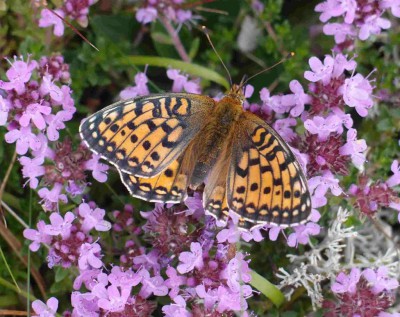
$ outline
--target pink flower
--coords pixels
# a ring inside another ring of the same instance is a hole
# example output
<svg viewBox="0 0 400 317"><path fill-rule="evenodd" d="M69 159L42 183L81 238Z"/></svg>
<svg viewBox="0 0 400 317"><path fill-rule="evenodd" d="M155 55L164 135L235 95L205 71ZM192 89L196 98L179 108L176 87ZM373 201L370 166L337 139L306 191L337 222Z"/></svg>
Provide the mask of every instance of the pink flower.
<svg viewBox="0 0 400 317"><path fill-rule="evenodd" d="M368 268L369 269L364 270L362 274L367 281L372 285L372 291L376 294L378 294L384 291L388 291L396 289L399 285L398 281L396 279L392 279L388 278L388 271L387 267L383 266L380 266L376 271Z"/></svg>
<svg viewBox="0 0 400 317"><path fill-rule="evenodd" d="M396 17L400 18L400 0L381 0L380 3L381 8L386 9L390 8L393 15Z"/></svg>
<svg viewBox="0 0 400 317"><path fill-rule="evenodd" d="M64 21L57 16L52 12L46 8L41 11L41 17L39 21L39 27L48 27L54 25L54 33L57 37L61 37L63 35L64 31ZM57 14L63 18L65 17L65 16L64 12L58 9L54 10Z"/></svg>
<svg viewBox="0 0 400 317"><path fill-rule="evenodd" d="M234 243L238 242L240 240L241 234L240 230L239 230L237 225L238 221L238 218L236 222L234 221L229 222L229 227L221 230L217 235L216 237L218 242L221 243L225 242Z"/></svg>
<svg viewBox="0 0 400 317"><path fill-rule="evenodd" d="M54 212L49 216L51 224L50 225L46 225L44 229L44 233L45 233L52 236L56 236L60 235L63 239L67 239L70 236L71 232L72 223L75 219L75 215L71 212L66 213L64 219L58 212Z"/></svg>
<svg viewBox="0 0 400 317"><path fill-rule="evenodd" d="M145 73L140 72L135 75L135 86L130 86L121 91L120 96L123 99L127 99L132 98L143 95L147 95L150 93L148 87L147 88L148 79Z"/></svg>
<svg viewBox="0 0 400 317"><path fill-rule="evenodd" d="M400 313L394 313L380 312L378 316L379 317L400 317Z"/></svg>
<svg viewBox="0 0 400 317"><path fill-rule="evenodd" d="M41 149L41 143L39 138L31 131L30 127L22 127L18 130L17 128L6 133L5 138L6 143L12 143L16 142L16 152L20 155L26 154L29 148L35 151Z"/></svg>
<svg viewBox="0 0 400 317"><path fill-rule="evenodd" d="M335 178L331 171L328 170L323 172L323 175L319 176L315 176L308 180L308 184L310 192L319 197L324 197L327 193L327 192L329 188L333 195L338 196L343 193L343 191L339 185L339 179Z"/></svg>
<svg viewBox="0 0 400 317"><path fill-rule="evenodd" d="M144 269L143 269L138 272L138 274L142 276L142 285L143 285L139 293L139 295L143 297L143 298L147 298L151 295L153 294L157 296L164 296L168 294L168 287L164 285L164 281L162 277L158 275L159 276L150 277L150 275L148 271Z"/></svg>
<svg viewBox="0 0 400 317"><path fill-rule="evenodd" d="M346 114L344 111L339 108L332 108L332 113L339 117L342 122L343 125L348 129L349 129L353 126L353 122L352 118L350 114ZM340 132L341 133L344 131Z"/></svg>
<svg viewBox="0 0 400 317"><path fill-rule="evenodd" d="M303 88L300 83L296 80L292 80L289 85L290 89L293 93L294 94L291 94L285 95L281 97L281 102L283 106L288 107L292 107L290 111L290 114L295 117L299 116L303 113L304 109L304 105L310 102L311 98L305 93Z"/></svg>
<svg viewBox="0 0 400 317"><path fill-rule="evenodd" d="M189 80L187 75L182 75L179 70L174 69L170 69L168 70L167 71L167 77L174 81L173 82L172 91L175 92L180 92L185 91L189 93L194 93L199 94L200 92L200 87L198 82L197 81Z"/></svg>
<svg viewBox="0 0 400 317"><path fill-rule="evenodd" d="M347 60L347 55L340 54L336 54L338 55L335 55L334 65L333 69L332 74L334 78L339 78L344 72L344 70L350 71L354 71L356 69L357 63L352 59Z"/></svg>
<svg viewBox="0 0 400 317"><path fill-rule="evenodd" d="M243 282L248 284L251 280L251 276L249 267L248 262L244 260L244 255L241 253L237 253L234 258L230 260L227 266L221 273L220 277L227 280L227 284L232 292L240 292Z"/></svg>
<svg viewBox="0 0 400 317"><path fill-rule="evenodd" d="M324 25L323 30L324 34L329 35L334 35L335 42L336 44L340 44L346 41L347 37L352 38L356 35L356 32L353 25L344 23L326 23L328 24Z"/></svg>
<svg viewBox="0 0 400 317"><path fill-rule="evenodd" d="M264 9L264 4L259 0L252 0L251 5L253 9L254 10L258 13L262 13Z"/></svg>
<svg viewBox="0 0 400 317"><path fill-rule="evenodd" d="M318 141L324 141L328 138L331 133L335 133L340 134L343 132L342 122L341 118L333 114L332 114L325 118L318 116L313 117L313 119L309 119L304 122L304 127L312 134L318 134Z"/></svg>
<svg viewBox="0 0 400 317"><path fill-rule="evenodd" d="M294 140L298 135L293 131L292 127L296 127L297 123L296 119L292 118L286 118L284 119L280 119L276 120L273 124L273 127L285 141L289 142Z"/></svg>
<svg viewBox="0 0 400 317"><path fill-rule="evenodd" d="M162 310L166 317L173 317L177 316L182 317L192 317L192 314L187 310L186 309L186 303L182 296L177 296L173 298L174 304L173 303L162 307Z"/></svg>
<svg viewBox="0 0 400 317"><path fill-rule="evenodd" d="M323 63L316 57L311 57L309 60L309 64L312 71L305 71L304 76L306 79L312 82L322 81L324 85L328 83L329 82L332 75L333 68L334 64L334 60L331 56L327 55L326 55Z"/></svg>
<svg viewBox="0 0 400 317"><path fill-rule="evenodd" d="M366 40L370 35L379 34L380 34L381 30L382 29L386 29L390 28L391 24L389 20L382 18L381 17L376 15L371 15L373 16L368 16L365 20L363 25L361 27L359 33L359 38L362 40Z"/></svg>
<svg viewBox="0 0 400 317"><path fill-rule="evenodd" d="M10 108L10 104L8 100L3 98L4 97L0 95L0 126L2 126L6 125Z"/></svg>
<svg viewBox="0 0 400 317"><path fill-rule="evenodd" d="M260 233L261 227L257 227L247 231L242 231L241 236L242 239L247 242L253 241L258 242L262 241L264 238L261 233L261 231Z"/></svg>
<svg viewBox="0 0 400 317"><path fill-rule="evenodd" d="M299 225L293 228L294 232L289 235L287 242L290 247L297 247L298 244L307 244L309 241L309 236L316 235L320 233L320 227L318 224L311 222L306 223L308 224L303 225Z"/></svg>
<svg viewBox="0 0 400 317"><path fill-rule="evenodd" d="M345 82L341 89L342 89L343 93L343 98L346 104L351 107L355 107L358 114L363 117L367 116L369 107L370 109L373 105L372 94L372 87L369 81L360 74L356 74L356 75L350 78L345 79Z"/></svg>
<svg viewBox="0 0 400 317"><path fill-rule="evenodd" d="M336 281L331 287L337 301L329 300L324 301L323 306L328 316L379 316L377 317L392 316L384 312L393 304L393 294L392 290L398 287L398 282L394 279L387 279L386 275L387 271L385 267L380 267L377 272L368 268L362 272L357 268L353 268L348 276L342 272L337 276ZM376 289L373 288L376 284Z"/></svg>
<svg viewBox="0 0 400 317"><path fill-rule="evenodd" d="M71 295L71 304L74 308L73 312L73 316L77 316L96 317L100 316L100 310L97 303L98 302L98 298L94 295L90 293L80 294L82 293L77 292L73 292Z"/></svg>
<svg viewBox="0 0 400 317"><path fill-rule="evenodd" d="M46 304L39 300L34 300L36 301L32 302L32 307L38 317L55 317L58 307L58 301L56 298L52 297L47 300Z"/></svg>
<svg viewBox="0 0 400 317"><path fill-rule="evenodd" d="M206 289L204 285L203 284L201 285L197 285L195 289L197 294L200 298L204 299L204 305L206 309L211 310L215 305L215 304L218 300L217 290L215 289L209 288L206 292Z"/></svg>
<svg viewBox="0 0 400 317"><path fill-rule="evenodd" d="M320 18L321 22L325 22L329 20L329 19L333 17L337 17L345 14L345 22L349 24L353 22L355 14L357 8L357 4L356 0L328 0L324 2L317 5L315 9L316 12L322 12Z"/></svg>
<svg viewBox="0 0 400 317"><path fill-rule="evenodd" d="M91 159L84 164L84 166L87 170L91 170L92 172L93 177L98 181L104 183L107 179L107 172L109 167L105 164L99 162L100 156L101 155L93 154Z"/></svg>
<svg viewBox="0 0 400 317"><path fill-rule="evenodd" d="M257 229L249 231L240 230L238 225L239 221L239 217L235 212L230 211L229 216L231 220L228 223L229 227L221 230L216 236L219 243L227 242L232 243L238 242L241 238L247 242L252 240L256 241L260 241L263 239L260 233Z"/></svg>
<svg viewBox="0 0 400 317"><path fill-rule="evenodd" d="M347 143L341 147L339 151L341 155L350 155L353 163L357 168L361 168L363 165L366 159L365 158L365 152L367 148L367 145L364 139L357 140L357 130L353 129L349 129L347 133Z"/></svg>
<svg viewBox="0 0 400 317"><path fill-rule="evenodd" d="M92 269L88 270L82 271L80 273L75 279L73 283L73 288L78 291L81 287L83 283L85 286L88 290L92 290L94 286L98 284L97 279L98 277L101 273L101 269Z"/></svg>
<svg viewBox="0 0 400 317"><path fill-rule="evenodd" d="M177 295L179 291L181 285L185 285L187 278L186 276L178 275L174 267L168 266L166 273L168 277L169 278L165 280L164 285L170 288L169 295L171 298L175 298Z"/></svg>
<svg viewBox="0 0 400 317"><path fill-rule="evenodd" d="M82 225L82 231L87 232L94 228L98 231L107 231L111 229L111 223L103 219L105 215L105 210L98 208L92 209L87 203L83 203L79 205L79 215L83 218Z"/></svg>
<svg viewBox="0 0 400 317"><path fill-rule="evenodd" d="M71 95L72 95L72 91L68 86L64 85L61 88L62 95L62 99L60 102L64 111L70 113L70 115L74 114L76 111L76 109L74 105L74 101Z"/></svg>
<svg viewBox="0 0 400 317"><path fill-rule="evenodd" d="M55 183L52 189L50 191L48 188L44 187L39 190L38 193L44 203L44 207L46 211L58 211L58 207L59 201L66 203L68 200L66 195L61 193L63 189L63 186L59 183Z"/></svg>
<svg viewBox="0 0 400 317"><path fill-rule="evenodd" d="M348 276L344 273L342 272L337 276L336 281L331 287L332 291L335 293L347 293L345 292L353 293L355 292L357 288L357 284L360 280L361 274L360 270L357 268L353 268Z"/></svg>
<svg viewBox="0 0 400 317"><path fill-rule="evenodd" d="M85 27L87 27L88 23L87 14L88 16L89 10L89 6L93 5L98 0L65 0L64 3L63 9L68 17L73 20L77 20L80 26Z"/></svg>
<svg viewBox="0 0 400 317"><path fill-rule="evenodd" d="M389 187L393 187L396 186L400 184L400 171L399 162L396 160L394 160L391 165L391 171L392 171L394 175L392 175L388 180L387 178L386 183Z"/></svg>
<svg viewBox="0 0 400 317"><path fill-rule="evenodd" d="M26 109L22 115L19 120L19 123L24 127L28 127L31 121L32 121L39 130L43 130L46 126L45 120L43 116L44 115L49 115L51 112L51 108L48 106L44 106L40 104L36 103L28 105Z"/></svg>
<svg viewBox="0 0 400 317"><path fill-rule="evenodd" d="M62 103L63 97L63 92L60 87L57 86L52 80L52 79L51 75L47 74L42 78L42 83L40 86L39 90L42 96L49 94L54 104L58 104Z"/></svg>
<svg viewBox="0 0 400 317"><path fill-rule="evenodd" d="M176 12L176 19L178 23L184 23L192 19L192 12L190 10L186 10L178 9Z"/></svg>
<svg viewBox="0 0 400 317"><path fill-rule="evenodd" d="M38 230L31 229L29 228L24 230L23 232L23 236L27 239L32 241L32 242L29 247L29 248L32 252L36 252L40 247L41 242L42 243L46 244L50 244L52 240L52 237L44 232L46 224L43 220L40 220L36 225Z"/></svg>
<svg viewBox="0 0 400 317"><path fill-rule="evenodd" d="M271 96L269 90L266 88L262 88L260 91L260 98L263 103L263 104L261 108L265 113L270 113L270 109L278 113L284 113L289 111L288 107L282 105L282 96Z"/></svg>
<svg viewBox="0 0 400 317"><path fill-rule="evenodd" d="M107 289L103 284L99 283L93 287L92 294L96 295L99 299L97 303L99 307L103 309L107 312L122 312L124 309L130 296L131 288L125 288L119 289L114 285L110 285Z"/></svg>
<svg viewBox="0 0 400 317"><path fill-rule="evenodd" d="M203 253L200 243L196 242L192 242L190 248L191 252L183 252L179 255L179 259L181 262L177 267L178 272L182 274L187 273L191 271L195 268L201 269L204 265L203 260Z"/></svg>
<svg viewBox="0 0 400 317"><path fill-rule="evenodd" d="M39 182L37 178L45 174L45 167L41 165L45 162L43 157L37 157L32 159L28 157L24 156L19 159L19 160L22 166L23 166L22 170L22 174L24 178L29 178L30 188L37 188Z"/></svg>
<svg viewBox="0 0 400 317"><path fill-rule="evenodd" d="M50 114L50 115L46 117L46 122L48 123L47 132L47 136L50 142L51 141L55 141L59 139L59 132L57 131L64 129L65 127L64 121L69 121L65 119L72 119L72 115L70 116L68 112L64 111L60 111L55 114L56 115Z"/></svg>
<svg viewBox="0 0 400 317"><path fill-rule="evenodd" d="M222 313L225 311L242 311L247 309L248 305L245 299L252 295L252 290L250 286L246 285L241 287L240 292L233 292L229 289L223 286L218 286L217 294L219 301L217 307L217 312Z"/></svg>
<svg viewBox="0 0 400 317"><path fill-rule="evenodd" d="M133 262L136 266L139 266L148 270L152 270L151 269L155 272L159 272L160 270L160 264L158 263L159 259L159 252L156 248L150 251L150 252L134 257Z"/></svg>
<svg viewBox="0 0 400 317"><path fill-rule="evenodd" d="M102 267L103 263L100 259L101 256L100 251L101 253L101 248L99 244L97 243L89 244L91 243L85 243L81 245L80 250L80 254L78 262L78 265L80 270L86 270L92 268L98 268Z"/></svg>
<svg viewBox="0 0 400 317"><path fill-rule="evenodd" d="M11 68L7 70L6 75L10 82L5 82L0 79L0 89L8 90L15 89L18 94L22 94L25 90L25 84L30 80L33 70L37 68L38 65L36 61L25 62L21 60L21 61L15 59L14 63L8 62L11 64Z"/></svg>
<svg viewBox="0 0 400 317"><path fill-rule="evenodd" d="M315 11L317 12L321 12L320 19L321 22L326 22L333 17L337 17L343 14L343 10L338 0L328 0L321 3L320 3L315 7Z"/></svg>
<svg viewBox="0 0 400 317"><path fill-rule="evenodd" d="M137 21L143 23L141 24L146 24L156 20L157 16L157 11L155 8L151 7L145 7L147 8L142 8L138 9L136 13L136 17Z"/></svg>
<svg viewBox="0 0 400 317"><path fill-rule="evenodd" d="M127 270L123 271L120 266L114 266L111 271L111 272L108 277L108 281L112 284L118 287L125 288L129 288L133 287L137 285L141 282L142 278L139 274L134 272L131 270Z"/></svg>

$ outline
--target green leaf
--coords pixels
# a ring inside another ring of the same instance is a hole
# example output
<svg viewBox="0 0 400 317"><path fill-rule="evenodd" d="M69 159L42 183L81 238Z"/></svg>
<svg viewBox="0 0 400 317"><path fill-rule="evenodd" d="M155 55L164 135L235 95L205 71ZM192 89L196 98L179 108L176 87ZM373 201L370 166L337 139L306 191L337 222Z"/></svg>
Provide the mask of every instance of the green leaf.
<svg viewBox="0 0 400 317"><path fill-rule="evenodd" d="M69 271L64 268L60 267L55 267L55 282L58 283L65 279L68 276L69 272Z"/></svg>
<svg viewBox="0 0 400 317"><path fill-rule="evenodd" d="M200 44L200 40L197 36L192 42L190 48L190 50L188 54L190 59L192 60L197 54L199 50Z"/></svg>
<svg viewBox="0 0 400 317"><path fill-rule="evenodd" d="M126 57L122 57L119 61L127 66L132 65L146 65L162 67L167 68L171 67L172 68L179 69L193 76L200 77L212 81L221 85L228 89L230 88L228 81L222 76L216 72L200 65L189 63L174 59L160 57L154 56L128 56Z"/></svg>
<svg viewBox="0 0 400 317"><path fill-rule="evenodd" d="M278 307L281 306L285 299L283 294L282 293L277 287L262 276L255 272L256 271L251 271L251 274L252 278L250 284L257 289L268 298L269 298L274 305Z"/></svg>
<svg viewBox="0 0 400 317"><path fill-rule="evenodd" d="M117 14L112 16L106 15L96 15L91 19L90 24L94 30L97 35L104 36L116 42L127 41L131 41L134 35L133 31L136 24L138 24L132 15L122 14Z"/></svg>

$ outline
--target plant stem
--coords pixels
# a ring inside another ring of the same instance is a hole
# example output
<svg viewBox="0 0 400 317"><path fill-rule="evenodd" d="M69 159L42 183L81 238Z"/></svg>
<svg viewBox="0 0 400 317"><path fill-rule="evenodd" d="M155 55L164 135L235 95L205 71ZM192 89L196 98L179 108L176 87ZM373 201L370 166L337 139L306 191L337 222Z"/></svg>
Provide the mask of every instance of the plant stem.
<svg viewBox="0 0 400 317"><path fill-rule="evenodd" d="M27 272L27 313L29 317L30 315L30 297L31 299L30 289L31 283L30 279L31 273L31 252L29 248L28 247ZM30 189L29 194L29 216L28 222L29 228L31 227L32 217L32 189Z"/></svg>
<svg viewBox="0 0 400 317"><path fill-rule="evenodd" d="M160 20L171 37L172 40L176 49L182 60L189 63L190 59L177 33L167 18L161 15Z"/></svg>

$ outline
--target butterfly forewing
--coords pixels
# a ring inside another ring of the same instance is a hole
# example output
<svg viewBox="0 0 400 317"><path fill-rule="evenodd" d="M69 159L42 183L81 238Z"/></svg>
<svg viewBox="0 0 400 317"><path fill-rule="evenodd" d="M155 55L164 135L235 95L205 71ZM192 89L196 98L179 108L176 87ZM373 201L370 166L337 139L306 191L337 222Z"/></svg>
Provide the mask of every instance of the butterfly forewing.
<svg viewBox="0 0 400 317"><path fill-rule="evenodd" d="M305 177L298 162L286 143L272 128L261 119L249 112L245 112L238 125L232 149L232 156L228 179L228 203L231 209L247 220L254 223L271 223L281 225L290 225L304 222L310 214L311 208L311 201Z"/></svg>
<svg viewBox="0 0 400 317"><path fill-rule="evenodd" d="M135 98L116 103L94 114L83 122L80 128L81 137L93 151L100 154L104 158L118 167L122 172L145 178L153 177L159 174L174 162L185 149L190 142L206 123L207 115L215 105L214 100L208 97L191 94L171 94L166 94Z"/></svg>

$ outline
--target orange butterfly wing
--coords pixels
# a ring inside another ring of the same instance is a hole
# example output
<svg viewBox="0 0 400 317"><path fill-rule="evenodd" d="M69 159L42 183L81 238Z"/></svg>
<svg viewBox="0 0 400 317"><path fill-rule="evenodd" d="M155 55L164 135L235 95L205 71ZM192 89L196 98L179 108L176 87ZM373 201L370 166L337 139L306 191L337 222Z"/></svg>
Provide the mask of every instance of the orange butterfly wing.
<svg viewBox="0 0 400 317"><path fill-rule="evenodd" d="M286 226L304 222L311 212L311 200L307 185L306 178L298 162L286 142L278 135L276 131L260 118L249 112L245 112L238 123L232 146L232 154L227 183L227 198L229 207L247 221L254 223L269 223Z"/></svg>
<svg viewBox="0 0 400 317"><path fill-rule="evenodd" d="M215 105L214 100L206 96L181 93L169 93L136 98L118 102L103 109L86 119L80 126L80 133L82 138L91 150L99 154L105 159L113 164L124 173L146 178L153 177L159 174L174 162L185 149L190 142L206 123L207 115Z"/></svg>

